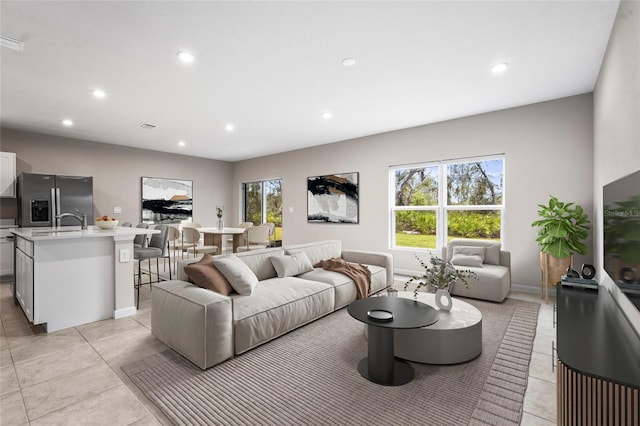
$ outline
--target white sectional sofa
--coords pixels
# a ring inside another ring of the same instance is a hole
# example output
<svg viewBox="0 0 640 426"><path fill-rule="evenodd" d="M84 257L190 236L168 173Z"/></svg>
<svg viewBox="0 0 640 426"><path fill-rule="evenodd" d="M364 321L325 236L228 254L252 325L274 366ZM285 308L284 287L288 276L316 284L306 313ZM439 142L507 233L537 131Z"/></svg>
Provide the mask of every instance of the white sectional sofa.
<svg viewBox="0 0 640 426"><path fill-rule="evenodd" d="M347 275L316 268L294 276L279 277L270 258L274 256L295 255L303 251L312 265L330 258L341 258L349 262L363 264L371 271L371 293L379 291L393 284L393 259L390 254L353 250L342 250L340 241L331 240L234 254L254 273L258 280L250 295L232 293L227 296L192 284L184 270L185 266L199 259L178 262L177 280L167 281L154 286L152 293L152 331L153 335L203 369L211 367L345 306L356 299L356 285ZM222 261L224 256L216 256L217 261Z"/></svg>
<svg viewBox="0 0 640 426"><path fill-rule="evenodd" d="M510 252L501 250L500 243L486 240L452 239L442 250L442 258L453 263L457 269L471 270L476 273L477 280L469 279L467 289L462 283L456 282L451 290L451 294L461 296L498 302L502 302L509 292L511 288L510 259Z"/></svg>

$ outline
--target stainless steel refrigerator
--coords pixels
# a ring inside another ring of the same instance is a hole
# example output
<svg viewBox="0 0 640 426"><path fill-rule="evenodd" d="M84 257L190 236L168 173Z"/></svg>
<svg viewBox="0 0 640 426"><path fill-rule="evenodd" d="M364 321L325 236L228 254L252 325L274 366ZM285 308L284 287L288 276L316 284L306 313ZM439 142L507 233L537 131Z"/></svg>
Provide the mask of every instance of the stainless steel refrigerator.
<svg viewBox="0 0 640 426"><path fill-rule="evenodd" d="M76 210L87 215L87 223L92 224L94 219L93 212L93 177L83 177L22 173L17 179L18 203L18 227L44 227L80 225L80 222L70 217L63 218L58 222L55 217L62 213L70 213L79 214Z"/></svg>

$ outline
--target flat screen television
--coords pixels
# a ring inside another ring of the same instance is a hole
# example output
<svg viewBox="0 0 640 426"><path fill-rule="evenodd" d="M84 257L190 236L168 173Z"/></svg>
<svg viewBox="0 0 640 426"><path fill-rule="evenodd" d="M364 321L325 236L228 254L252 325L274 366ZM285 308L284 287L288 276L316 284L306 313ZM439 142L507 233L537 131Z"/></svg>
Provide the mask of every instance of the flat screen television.
<svg viewBox="0 0 640 426"><path fill-rule="evenodd" d="M634 299L640 294L640 170L603 186L603 201L604 215L603 229L604 251L604 269L618 287Z"/></svg>

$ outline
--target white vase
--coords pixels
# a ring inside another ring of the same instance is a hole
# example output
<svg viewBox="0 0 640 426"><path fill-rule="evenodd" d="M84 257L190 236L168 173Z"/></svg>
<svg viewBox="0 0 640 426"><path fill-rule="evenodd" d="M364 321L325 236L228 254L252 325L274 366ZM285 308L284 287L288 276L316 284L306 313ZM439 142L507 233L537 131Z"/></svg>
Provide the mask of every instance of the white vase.
<svg viewBox="0 0 640 426"><path fill-rule="evenodd" d="M221 230L224 228L224 223L222 218L219 218L218 221L218 229Z"/></svg>
<svg viewBox="0 0 640 426"><path fill-rule="evenodd" d="M452 308L452 299L450 294L447 290L443 289L437 289L435 295L435 302L438 308L442 311L450 311Z"/></svg>

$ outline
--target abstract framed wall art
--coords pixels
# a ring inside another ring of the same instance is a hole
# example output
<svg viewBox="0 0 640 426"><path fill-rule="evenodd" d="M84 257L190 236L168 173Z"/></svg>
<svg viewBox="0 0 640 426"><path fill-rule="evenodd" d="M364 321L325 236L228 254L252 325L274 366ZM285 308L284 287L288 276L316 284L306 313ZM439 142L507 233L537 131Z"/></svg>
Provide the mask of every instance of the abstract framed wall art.
<svg viewBox="0 0 640 426"><path fill-rule="evenodd" d="M187 180L147 177L141 177L142 195L142 221L148 223L179 223L183 221L192 222L192 205L193 181Z"/></svg>
<svg viewBox="0 0 640 426"><path fill-rule="evenodd" d="M355 224L359 223L359 172L354 172L350 173L346 173L307 177L308 217L308 222L313 223L336 223Z"/></svg>

